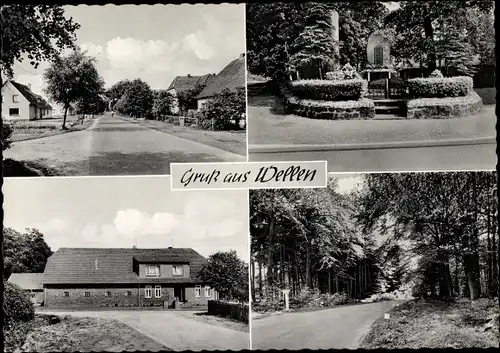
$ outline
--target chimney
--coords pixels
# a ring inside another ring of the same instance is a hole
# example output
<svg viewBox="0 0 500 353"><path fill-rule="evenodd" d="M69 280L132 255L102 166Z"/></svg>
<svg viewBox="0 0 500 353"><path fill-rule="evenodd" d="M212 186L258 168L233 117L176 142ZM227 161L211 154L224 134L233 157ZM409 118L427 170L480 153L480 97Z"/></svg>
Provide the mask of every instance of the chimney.
<svg viewBox="0 0 500 353"><path fill-rule="evenodd" d="M31 90L31 83L27 83L29 84L27 85L30 90Z"/></svg>
<svg viewBox="0 0 500 353"><path fill-rule="evenodd" d="M172 246L169 246L168 249L172 249Z"/></svg>
<svg viewBox="0 0 500 353"><path fill-rule="evenodd" d="M187 77L190 78L191 76L191 74L187 74Z"/></svg>
<svg viewBox="0 0 500 353"><path fill-rule="evenodd" d="M132 249L133 247L133 249L137 249L136 245L133 245Z"/></svg>
<svg viewBox="0 0 500 353"><path fill-rule="evenodd" d="M245 57L245 53L241 53L240 56L240 58L244 58Z"/></svg>

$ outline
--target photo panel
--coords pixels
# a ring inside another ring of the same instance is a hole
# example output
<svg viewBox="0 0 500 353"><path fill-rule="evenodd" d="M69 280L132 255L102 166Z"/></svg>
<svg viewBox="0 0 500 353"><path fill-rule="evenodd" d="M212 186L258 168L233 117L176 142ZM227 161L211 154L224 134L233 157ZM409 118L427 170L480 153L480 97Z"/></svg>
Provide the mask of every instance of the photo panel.
<svg viewBox="0 0 500 353"><path fill-rule="evenodd" d="M472 172L331 174L327 189L282 189L250 191L252 349L362 349L475 348L497 347L499 342L498 267L499 254L497 180L496 172Z"/></svg>
<svg viewBox="0 0 500 353"><path fill-rule="evenodd" d="M250 348L249 315L249 268L248 203L246 190L220 191L171 191L169 177L25 178L6 178L3 188L5 199L9 200L4 206L4 276L5 282L4 303L5 347L13 350L22 345L26 351L49 352L55 349L65 351L98 351L241 350Z"/></svg>
<svg viewBox="0 0 500 353"><path fill-rule="evenodd" d="M487 0L478 2L438 1L432 3L417 1L374 1L361 5L357 2L251 3L246 6L248 118L249 122L248 143L249 161L328 160L329 172L372 172L472 170L490 170L496 167L496 115L494 1Z"/></svg>
<svg viewBox="0 0 500 353"><path fill-rule="evenodd" d="M246 102L245 15L244 4L199 4L114 5L42 6L9 5L2 8L2 17L10 19L3 26L16 29L2 35L4 50L2 58L2 123L4 176L169 175L171 162L227 162L246 161ZM28 20L35 35L27 34L25 27ZM56 35L44 23L48 21L53 21ZM29 35L33 42L23 42L24 35Z"/></svg>

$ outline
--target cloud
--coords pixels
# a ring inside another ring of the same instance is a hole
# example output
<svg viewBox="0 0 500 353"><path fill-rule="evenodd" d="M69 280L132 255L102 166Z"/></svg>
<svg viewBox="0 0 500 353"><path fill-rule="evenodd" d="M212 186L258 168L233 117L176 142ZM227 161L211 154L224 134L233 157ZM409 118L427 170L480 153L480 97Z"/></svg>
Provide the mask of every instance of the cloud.
<svg viewBox="0 0 500 353"><path fill-rule="evenodd" d="M338 180L338 184L339 192L344 193L348 193L355 189L359 186L361 182L361 178L358 176L353 176L349 177L339 177Z"/></svg>
<svg viewBox="0 0 500 353"><path fill-rule="evenodd" d="M129 237L133 237L143 235L155 235L168 234L179 225L179 221L176 215L169 213L156 213L152 215L133 209L119 210L114 218L114 227L119 235L123 235Z"/></svg>

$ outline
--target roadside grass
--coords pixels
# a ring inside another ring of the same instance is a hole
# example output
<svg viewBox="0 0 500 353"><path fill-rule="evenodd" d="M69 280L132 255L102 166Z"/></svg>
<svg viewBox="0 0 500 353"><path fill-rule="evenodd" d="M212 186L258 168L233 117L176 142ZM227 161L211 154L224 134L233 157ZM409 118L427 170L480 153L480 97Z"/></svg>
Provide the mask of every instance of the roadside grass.
<svg viewBox="0 0 500 353"><path fill-rule="evenodd" d="M244 156L246 156L246 131L209 131L200 129L193 127L183 127L174 125L167 122L140 119L136 120L126 117L120 116L128 121L156 130L171 134L178 137L197 142L226 151Z"/></svg>
<svg viewBox="0 0 500 353"><path fill-rule="evenodd" d="M407 348L411 349L426 348L483 348L498 347L500 338L499 329L499 314L498 299L479 299L473 302L463 299L448 303L432 300L425 300L421 299L407 302L391 310L389 319L379 319L372 326L369 333L362 340L358 348L371 349L396 349Z"/></svg>
<svg viewBox="0 0 500 353"><path fill-rule="evenodd" d="M46 166L42 163L33 161L19 161L8 158L8 159L3 160L3 177L22 177L45 176L57 176L61 174L54 169Z"/></svg>
<svg viewBox="0 0 500 353"><path fill-rule="evenodd" d="M33 321L12 328L4 331L4 352L43 352L108 351L116 352L125 351L165 351L170 349L143 335L129 326L114 320L110 320L89 318L61 317L59 322L51 324L50 320L54 316L44 315L37 315Z"/></svg>
<svg viewBox="0 0 500 353"><path fill-rule="evenodd" d="M62 128L62 124L63 118L61 117L46 119L27 121L7 121L6 123L11 125L13 129L11 140L12 142L29 140L61 134L76 131L86 130L95 120L91 118L86 118L83 120L83 124L79 121L82 117L74 115L76 116L67 116L66 127L65 131Z"/></svg>

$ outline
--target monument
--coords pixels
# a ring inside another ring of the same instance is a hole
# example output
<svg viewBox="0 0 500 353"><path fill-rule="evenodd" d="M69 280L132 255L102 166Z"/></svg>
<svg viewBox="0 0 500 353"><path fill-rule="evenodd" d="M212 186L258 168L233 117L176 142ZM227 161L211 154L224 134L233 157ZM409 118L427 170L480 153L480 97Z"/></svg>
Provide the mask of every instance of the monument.
<svg viewBox="0 0 500 353"><path fill-rule="evenodd" d="M364 71L367 75L367 79L369 82L373 79L382 79L386 78L390 79L397 71L393 69L390 51L390 39L380 30L372 33L367 40L367 46L366 50L367 54L367 59L369 67Z"/></svg>

